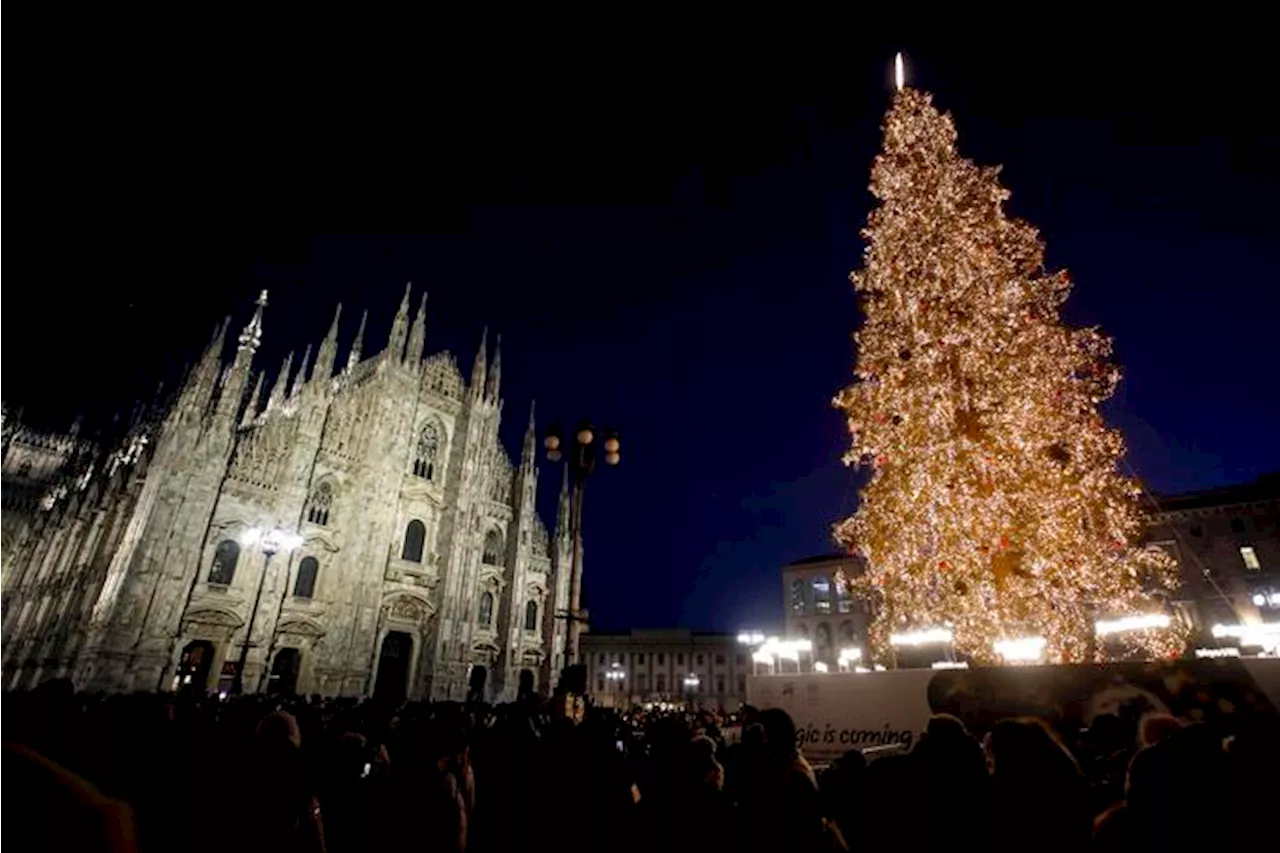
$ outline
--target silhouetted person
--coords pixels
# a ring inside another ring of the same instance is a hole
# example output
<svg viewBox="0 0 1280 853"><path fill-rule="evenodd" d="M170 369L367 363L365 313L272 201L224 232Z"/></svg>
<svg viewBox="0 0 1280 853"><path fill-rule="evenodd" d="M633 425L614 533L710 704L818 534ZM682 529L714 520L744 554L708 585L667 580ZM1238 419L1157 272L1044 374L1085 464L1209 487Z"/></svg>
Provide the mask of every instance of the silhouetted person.
<svg viewBox="0 0 1280 853"><path fill-rule="evenodd" d="M748 830L744 839L750 849L765 851L790 850L799 853L823 849L825 842L821 802L813 770L799 752L795 725L785 710L773 708L759 714L763 737L761 761L756 770L760 775L752 814L744 816Z"/></svg>
<svg viewBox="0 0 1280 853"><path fill-rule="evenodd" d="M243 845L251 851L324 853L324 840L319 805L307 778L301 747L301 735L296 719L286 711L275 711L263 718L256 730L244 777L245 794L238 813L245 816L246 828L237 846Z"/></svg>
<svg viewBox="0 0 1280 853"><path fill-rule="evenodd" d="M936 715L929 721L926 731L910 753L911 771L924 807L920 812L921 821L916 825L929 846L959 846L979 848L985 845L990 836L990 782L982 749L958 718L950 715Z"/></svg>
<svg viewBox="0 0 1280 853"><path fill-rule="evenodd" d="M47 758L26 747L6 744L3 749L3 775L5 798L5 813L3 843L6 850L41 851L74 851L78 853L134 853L137 849L133 812L127 804L103 796L96 787Z"/></svg>
<svg viewBox="0 0 1280 853"><path fill-rule="evenodd" d="M997 850L1080 850L1090 842L1092 819L1086 783L1074 758L1043 722L1032 718L1000 720L989 734L993 789L993 848Z"/></svg>

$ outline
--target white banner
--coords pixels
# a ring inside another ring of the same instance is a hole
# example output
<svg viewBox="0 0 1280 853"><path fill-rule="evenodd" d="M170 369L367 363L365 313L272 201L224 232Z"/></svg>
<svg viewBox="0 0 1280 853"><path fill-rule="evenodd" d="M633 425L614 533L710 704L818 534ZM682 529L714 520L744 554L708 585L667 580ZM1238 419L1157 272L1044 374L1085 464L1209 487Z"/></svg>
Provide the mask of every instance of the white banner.
<svg viewBox="0 0 1280 853"><path fill-rule="evenodd" d="M908 750L918 740L932 714L947 713L960 717L974 734L982 734L1001 718L1035 715L1069 733L1088 726L1098 713L1167 713L1188 721L1209 721L1255 713L1276 713L1280 705L1280 659L1225 659L1083 666L998 667L963 670L895 670L880 672L756 676L748 678L747 702L759 708L782 708L793 718L804 754L814 761L828 762L855 748L873 755Z"/></svg>

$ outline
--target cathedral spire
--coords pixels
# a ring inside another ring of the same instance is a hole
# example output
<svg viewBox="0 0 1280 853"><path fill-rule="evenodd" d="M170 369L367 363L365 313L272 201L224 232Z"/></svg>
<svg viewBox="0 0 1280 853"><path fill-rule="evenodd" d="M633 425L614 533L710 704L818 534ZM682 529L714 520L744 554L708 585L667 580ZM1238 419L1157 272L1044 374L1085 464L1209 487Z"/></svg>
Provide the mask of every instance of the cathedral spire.
<svg viewBox="0 0 1280 853"><path fill-rule="evenodd" d="M217 417L226 424L234 424L240 407L244 400L244 391L249 380L254 356L261 342L264 310L268 300L268 290L262 289L255 303L254 313L238 337L238 345L232 362L223 372L219 385L219 397L216 408Z"/></svg>
<svg viewBox="0 0 1280 853"><path fill-rule="evenodd" d="M405 364L416 367L422 358L426 329L426 309L428 294L425 290L421 298L420 305L409 336L407 349L404 358Z"/></svg>
<svg viewBox="0 0 1280 853"><path fill-rule="evenodd" d="M531 469L536 462L537 450L537 438L535 418L536 410L536 400L531 402L528 422L524 438L521 460L521 467Z"/></svg>
<svg viewBox="0 0 1280 853"><path fill-rule="evenodd" d="M394 319L388 344L386 358L393 363L398 363L402 358L408 327L408 320L412 285L410 281L406 286L404 295Z"/></svg>
<svg viewBox="0 0 1280 853"><path fill-rule="evenodd" d="M569 466L566 462L562 467L562 484L559 496L556 523L556 538L567 539L570 534L568 529L569 523L570 503Z"/></svg>
<svg viewBox="0 0 1280 853"><path fill-rule="evenodd" d="M488 373L487 386L487 396L492 402L496 402L498 398L500 389L501 369L501 334L499 333L496 338L495 349L493 361Z"/></svg>
<svg viewBox="0 0 1280 853"><path fill-rule="evenodd" d="M312 348L309 343L304 350L304 355L300 364L300 368L294 378L288 395L291 399L297 396L306 382L306 377L311 356Z"/></svg>
<svg viewBox="0 0 1280 853"><path fill-rule="evenodd" d="M340 302L336 309L334 317L328 332L320 346L315 365L312 372L313 378L319 379L322 387L327 388L332 376L337 354L339 325L342 307Z"/></svg>
<svg viewBox="0 0 1280 853"><path fill-rule="evenodd" d="M220 371L221 355L225 347L226 335L230 322L229 316L216 326L210 341L195 368L186 375L180 400L186 405L191 405L202 410L210 402Z"/></svg>
<svg viewBox="0 0 1280 853"><path fill-rule="evenodd" d="M261 340L263 315L264 309L267 304L268 290L262 289L258 297L254 314L238 338L238 351L249 350L250 354L256 352Z"/></svg>
<svg viewBox="0 0 1280 853"><path fill-rule="evenodd" d="M240 423L242 427L246 426L254 420L257 415L264 383L265 375L265 371L258 371L256 381L252 393L244 411Z"/></svg>
<svg viewBox="0 0 1280 853"><path fill-rule="evenodd" d="M355 367L360 361L363 342L368 315L367 308L362 314L361 322L349 353L345 371L348 375L353 371Z"/></svg>
<svg viewBox="0 0 1280 853"><path fill-rule="evenodd" d="M286 393L292 362L293 354L291 351L285 358L273 385L268 401L267 410L278 409L282 407L286 398Z"/></svg>
<svg viewBox="0 0 1280 853"><path fill-rule="evenodd" d="M483 331L478 351L473 366L471 378L471 392L474 396L478 397L484 392L487 354L487 325Z"/></svg>

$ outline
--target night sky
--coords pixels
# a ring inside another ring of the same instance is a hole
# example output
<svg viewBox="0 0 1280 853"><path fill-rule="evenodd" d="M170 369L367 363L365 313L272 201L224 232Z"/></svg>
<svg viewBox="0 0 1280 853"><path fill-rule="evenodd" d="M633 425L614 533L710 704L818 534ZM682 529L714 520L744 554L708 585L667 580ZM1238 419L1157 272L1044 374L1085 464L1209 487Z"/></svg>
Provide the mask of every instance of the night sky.
<svg viewBox="0 0 1280 853"><path fill-rule="evenodd" d="M1106 413L1128 436L1133 466L1154 491L1176 491L1243 481L1280 466L1276 365L1279 148L1269 51L1201 33L970 39L812 21L769 21L737 32L657 19L635 26L578 20L555 35L382 20L316 33L296 22L110 19L32 30L42 58L10 103L10 121L9 272L3 315L4 400L32 422L63 428L83 409L91 426L180 372L224 313L240 328L260 287L271 289L260 366L323 336L336 301L344 302L343 349L364 306L372 312L366 352L381 348L405 282L430 289L428 347L453 350L467 373L483 326L503 335L504 444L516 454L531 398L542 424L589 415L622 431L623 464L589 483L586 505L586 598L597 630L666 625L731 630L780 624L782 563L831 549L829 525L856 507L856 478L838 462L849 441L830 397L851 377L850 333L859 321L847 275L859 262L869 171L889 95L892 52L907 53L910 78L957 118L962 153L984 164L1003 164L1011 211L1041 228L1051 265L1069 267L1077 284L1065 312L1072 324L1100 324L1113 336L1126 379ZM543 517L553 518L558 471L543 468Z"/></svg>

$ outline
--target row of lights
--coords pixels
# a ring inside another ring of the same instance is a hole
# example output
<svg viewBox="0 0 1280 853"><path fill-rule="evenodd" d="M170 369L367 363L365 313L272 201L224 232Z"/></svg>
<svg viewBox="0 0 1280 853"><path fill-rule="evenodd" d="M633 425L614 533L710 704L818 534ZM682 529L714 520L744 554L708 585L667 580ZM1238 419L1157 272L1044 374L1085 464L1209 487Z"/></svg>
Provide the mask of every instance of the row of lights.
<svg viewBox="0 0 1280 853"><path fill-rule="evenodd" d="M616 432L610 427L606 432L603 447L605 452L604 460L607 465L617 465L620 460L620 442ZM548 460L552 462L559 462L563 457L561 446L561 440L558 426L553 426L544 440ZM579 427L575 436L578 444L584 447L591 445L596 437L594 428L589 421L584 421Z"/></svg>
<svg viewBox="0 0 1280 853"><path fill-rule="evenodd" d="M1275 608L1280 608L1280 592L1271 591L1267 593L1259 592L1254 593L1251 599L1253 604L1258 607L1269 606Z"/></svg>
<svg viewBox="0 0 1280 853"><path fill-rule="evenodd" d="M1260 647L1264 653L1272 655L1280 654L1280 621L1270 623L1225 625L1216 623L1211 630L1212 636L1217 639L1228 638L1236 640L1239 647Z"/></svg>
<svg viewBox="0 0 1280 853"><path fill-rule="evenodd" d="M614 682L622 682L626 677L626 671L617 663L613 663L610 669L606 672L604 677L608 680ZM683 680L684 686L689 689L695 690L702 684L698 674L690 672Z"/></svg>
<svg viewBox="0 0 1280 853"><path fill-rule="evenodd" d="M773 666L780 660L798 661L800 652L813 649L810 640L783 641L776 637L766 637L760 632L751 631L738 634L738 642L758 647L752 657L756 663ZM1240 646L1261 648L1266 654L1280 654L1280 623L1264 623L1253 625L1214 625L1211 632L1215 638L1231 638L1237 640ZM1167 614L1135 614L1094 623L1097 636L1104 637L1130 631L1168 628L1172 620ZM1031 663L1042 660L1047 642L1041 635L1000 640L994 644L996 653L1008 663ZM916 631L891 634L889 642L896 647L914 647L953 642L954 634L950 628L938 627ZM855 646L840 649L837 661L840 671L871 672L860 664L863 652ZM1203 658L1239 656L1239 648L1222 649L1198 649L1196 655ZM964 662L939 661L932 666L937 669L968 668ZM828 672L829 666L818 660L814 665L814 672ZM1273 594L1276 603L1280 604L1280 595Z"/></svg>

